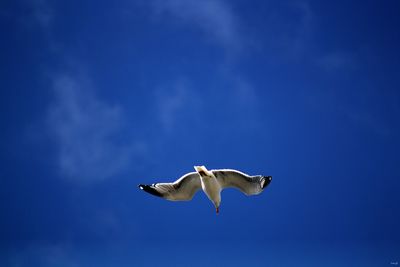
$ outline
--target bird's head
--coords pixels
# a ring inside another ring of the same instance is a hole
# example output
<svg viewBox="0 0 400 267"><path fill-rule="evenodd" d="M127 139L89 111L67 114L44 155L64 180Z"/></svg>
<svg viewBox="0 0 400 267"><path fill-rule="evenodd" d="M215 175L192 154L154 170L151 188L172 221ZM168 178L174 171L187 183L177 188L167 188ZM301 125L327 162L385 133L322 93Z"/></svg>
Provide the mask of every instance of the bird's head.
<svg viewBox="0 0 400 267"><path fill-rule="evenodd" d="M214 206L215 206L216 214L218 215L219 214L219 210L220 202L222 201L217 201L219 202L213 202Z"/></svg>

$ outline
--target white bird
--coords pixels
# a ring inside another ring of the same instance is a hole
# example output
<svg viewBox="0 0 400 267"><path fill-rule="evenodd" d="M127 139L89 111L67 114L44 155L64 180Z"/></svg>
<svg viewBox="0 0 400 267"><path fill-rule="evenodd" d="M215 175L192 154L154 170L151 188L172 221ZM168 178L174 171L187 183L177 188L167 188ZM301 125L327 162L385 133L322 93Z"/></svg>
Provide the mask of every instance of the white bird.
<svg viewBox="0 0 400 267"><path fill-rule="evenodd" d="M191 172L184 175L174 182L172 183L155 183L151 185L145 185L141 184L137 187L153 195L172 201L187 201L191 200L196 192L201 188L214 205L218 215L221 201L221 192L224 188L231 187L239 189L242 192L247 195L255 195L260 194L270 183L273 177L259 175L251 176L236 170L230 169L207 170L204 166L194 166L196 172Z"/></svg>

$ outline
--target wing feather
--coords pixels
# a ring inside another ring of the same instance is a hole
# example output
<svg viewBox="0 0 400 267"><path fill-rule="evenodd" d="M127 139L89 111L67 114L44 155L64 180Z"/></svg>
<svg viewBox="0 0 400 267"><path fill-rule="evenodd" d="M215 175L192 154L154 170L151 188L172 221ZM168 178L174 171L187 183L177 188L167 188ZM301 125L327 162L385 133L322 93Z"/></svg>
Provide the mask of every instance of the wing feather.
<svg viewBox="0 0 400 267"><path fill-rule="evenodd" d="M197 172L193 172L186 174L181 177L173 183L157 183L150 185L146 185L140 184L139 188L153 195L164 198L168 200L177 201L184 201L191 200L195 194L201 187L201 183L200 178Z"/></svg>

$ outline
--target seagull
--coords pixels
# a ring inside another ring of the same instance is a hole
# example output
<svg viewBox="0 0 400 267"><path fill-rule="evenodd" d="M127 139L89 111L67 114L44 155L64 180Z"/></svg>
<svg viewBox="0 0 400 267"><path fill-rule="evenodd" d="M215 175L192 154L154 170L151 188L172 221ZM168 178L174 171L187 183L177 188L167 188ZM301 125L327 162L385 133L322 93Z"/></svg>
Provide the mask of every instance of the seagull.
<svg viewBox="0 0 400 267"><path fill-rule="evenodd" d="M150 185L139 184L138 187L148 193L171 201L188 201L192 199L196 192L201 188L214 205L216 210L217 215L219 212L219 207L221 203L221 191L225 188L231 187L238 189L246 195L256 195L261 193L269 185L272 180L272 176L265 176L259 175L251 176L237 170L229 169L207 170L205 166L194 166L195 172L191 172L184 175L174 182L172 183L154 183Z"/></svg>

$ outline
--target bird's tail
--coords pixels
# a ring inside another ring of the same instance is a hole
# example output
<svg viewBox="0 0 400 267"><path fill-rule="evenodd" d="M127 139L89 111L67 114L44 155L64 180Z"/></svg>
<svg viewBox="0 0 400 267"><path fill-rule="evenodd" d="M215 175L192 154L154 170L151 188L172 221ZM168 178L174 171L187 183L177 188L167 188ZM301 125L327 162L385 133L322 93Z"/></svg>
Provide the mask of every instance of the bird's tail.
<svg viewBox="0 0 400 267"><path fill-rule="evenodd" d="M212 176L212 172L208 171L205 166L194 166L194 168L196 171L197 172L198 172L200 176L204 177L205 176Z"/></svg>

